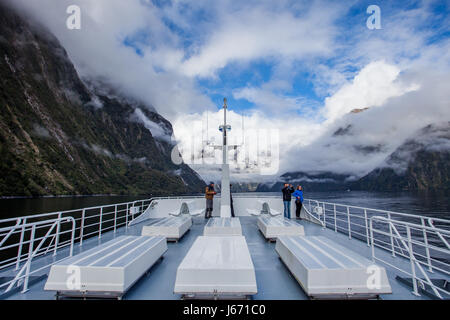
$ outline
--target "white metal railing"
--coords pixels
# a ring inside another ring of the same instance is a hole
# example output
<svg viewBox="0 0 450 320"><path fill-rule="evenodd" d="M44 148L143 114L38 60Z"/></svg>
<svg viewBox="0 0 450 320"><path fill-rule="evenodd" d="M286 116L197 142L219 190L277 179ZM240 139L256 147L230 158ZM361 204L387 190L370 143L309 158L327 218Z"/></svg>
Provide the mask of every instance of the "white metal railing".
<svg viewBox="0 0 450 320"><path fill-rule="evenodd" d="M419 296L419 285L424 289L424 284L428 284L438 298L443 298L441 294L450 295L449 291L433 282L430 278L430 273L437 270L448 277L450 274L449 262L450 256L450 251L448 247L448 243L445 237L450 237L450 231L437 228L434 226L427 226L403 221L399 221L379 216L372 216L369 224L370 232L370 240L372 251L372 260L379 261L405 274L411 276L413 288L413 294ZM377 257L375 253L375 247L377 240L376 234L380 235L392 237L396 239L409 260L410 264L410 268L402 267L398 264L394 264L390 262L385 258ZM437 243L431 244L419 241L411 235L415 232L421 234L435 234L444 243ZM433 258L431 251L433 250L440 260ZM390 229L388 234L385 229Z"/></svg>
<svg viewBox="0 0 450 320"><path fill-rule="evenodd" d="M318 210L311 212L306 206L302 207L302 208L306 214L309 219L316 223L322 225L323 228L326 228L326 224L325 221L322 221L320 216L322 211ZM316 207L319 208L321 207Z"/></svg>
<svg viewBox="0 0 450 320"><path fill-rule="evenodd" d="M355 206L320 201L309 199L305 199L304 203L310 212L315 212L320 216L320 220L329 228L347 235L350 239L354 237L367 242L368 247L370 245L369 224L369 220L371 216L380 216L397 221L405 221L425 227L428 223L430 230L434 228L434 236L443 237L442 243L448 247L448 242L439 230L446 230L450 231L450 220L433 217L429 217L418 215L408 214L391 211ZM388 242L379 246L385 249L391 251L392 255L401 254L401 247L392 235L393 231L389 225L389 237ZM430 239L427 231L420 234L414 234L415 238L420 237L421 241L427 244Z"/></svg>
<svg viewBox="0 0 450 320"><path fill-rule="evenodd" d="M16 278L15 282L20 282L22 277L28 279L29 275L50 266L54 262L47 264L38 270L30 271L31 262L30 257L30 248L33 248L31 260L52 252L55 257L59 249L70 246L70 253L74 242L81 246L86 238L96 237L101 238L104 233L110 231L115 233L117 229L124 226L128 228L129 222L144 212L154 199L147 199L130 202L105 205L72 210L24 216L17 218L12 218L0 220L0 272L11 272L12 267ZM68 229L62 222L67 222L68 220L73 221L73 228ZM52 227L51 234L40 235L46 227ZM2 283L0 288L6 285Z"/></svg>
<svg viewBox="0 0 450 320"><path fill-rule="evenodd" d="M22 247L27 244L28 248L28 253L24 264L11 280L1 283L0 288L7 287L4 293L9 292L15 285L19 286L23 283L22 293L28 290L29 277L33 274L45 269L48 265L31 270L31 265L33 260L38 254L44 246L45 242L50 238L52 239L50 245L61 236L60 226L66 222L71 224L71 228L67 231L71 232L69 241L70 245L68 256L73 256L73 249L76 223L74 217L59 217L56 219L20 224L20 218L14 226L0 228L0 234L6 231L6 235L0 243L0 251L9 249L19 245ZM18 228L30 231L29 240L24 240L23 236L19 244L13 244L1 247L14 232ZM45 235L40 237L36 235L39 229L46 231ZM56 263L56 260L49 265Z"/></svg>

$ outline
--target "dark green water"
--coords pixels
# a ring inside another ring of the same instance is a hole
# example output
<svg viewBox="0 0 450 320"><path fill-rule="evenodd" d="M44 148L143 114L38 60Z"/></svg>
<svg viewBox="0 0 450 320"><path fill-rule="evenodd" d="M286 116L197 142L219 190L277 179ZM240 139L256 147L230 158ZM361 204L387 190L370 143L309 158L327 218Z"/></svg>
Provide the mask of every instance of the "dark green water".
<svg viewBox="0 0 450 320"><path fill-rule="evenodd" d="M41 198L27 198L19 199L21 198L9 199L0 199L0 219L44 213L69 210L111 204L128 202L149 198L145 196L84 196L82 197L63 197Z"/></svg>
<svg viewBox="0 0 450 320"><path fill-rule="evenodd" d="M404 213L424 215L450 219L450 205L449 196L442 194L424 194L367 192L359 191L354 191L350 192L305 192L305 198L371 208L395 211ZM69 197L47 198L25 199L0 199L0 219L42 213L68 210L101 205L134 201L149 198L145 196L88 196L84 197ZM268 194L281 196L281 193L268 193Z"/></svg>
<svg viewBox="0 0 450 320"><path fill-rule="evenodd" d="M305 197L318 200L330 202L357 206L399 212L403 213L430 216L450 219L450 203L448 195L442 194L420 194L383 192L350 191L352 192L322 192L306 193Z"/></svg>

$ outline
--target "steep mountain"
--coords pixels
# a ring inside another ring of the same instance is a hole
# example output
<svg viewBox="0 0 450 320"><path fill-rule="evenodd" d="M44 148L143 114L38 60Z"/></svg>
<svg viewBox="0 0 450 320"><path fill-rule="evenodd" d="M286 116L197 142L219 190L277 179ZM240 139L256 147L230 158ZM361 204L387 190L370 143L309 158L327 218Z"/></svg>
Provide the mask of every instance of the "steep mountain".
<svg viewBox="0 0 450 320"><path fill-rule="evenodd" d="M65 194L161 194L188 193L201 191L204 183L194 171L185 164L175 165L171 160L171 154L174 147L171 142L172 128L170 123L154 111L141 103L119 95L111 94L112 90L93 85L87 86L79 77L66 52L55 37L41 26L33 25L4 4L0 4L0 81L1 85L0 104L0 196L60 195Z"/></svg>
<svg viewBox="0 0 450 320"><path fill-rule="evenodd" d="M450 122L443 123L429 125L419 131L417 135L403 143L399 148L386 159L385 163L380 166L358 181L354 183L353 187L366 190L407 190L450 191Z"/></svg>
<svg viewBox="0 0 450 320"><path fill-rule="evenodd" d="M284 184L285 183L293 184L294 186L299 185L310 191L326 191L347 190L348 188L350 176L339 174L335 174L331 172L318 172L314 173L296 172L289 172L280 176L274 183L268 184L262 184L258 185L257 190L259 192L275 192L280 191Z"/></svg>
<svg viewBox="0 0 450 320"><path fill-rule="evenodd" d="M243 182L232 182L231 191L232 192L236 193L243 192L256 192L257 188L259 185L259 183Z"/></svg>

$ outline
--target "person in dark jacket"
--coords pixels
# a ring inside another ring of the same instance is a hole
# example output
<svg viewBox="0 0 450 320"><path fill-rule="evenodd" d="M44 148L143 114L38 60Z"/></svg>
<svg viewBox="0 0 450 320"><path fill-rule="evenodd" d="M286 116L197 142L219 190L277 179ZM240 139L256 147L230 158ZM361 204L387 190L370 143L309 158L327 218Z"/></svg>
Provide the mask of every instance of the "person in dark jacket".
<svg viewBox="0 0 450 320"><path fill-rule="evenodd" d="M206 187L205 191L206 205L205 215L205 219L207 219L211 218L213 209L213 201L214 195L218 194L214 191L214 184L213 182L209 182L211 183Z"/></svg>
<svg viewBox="0 0 450 320"><path fill-rule="evenodd" d="M302 187L298 185L296 190L295 191L292 195L295 199L296 209L296 218L301 220L300 215L302 207L303 199L303 194Z"/></svg>
<svg viewBox="0 0 450 320"><path fill-rule="evenodd" d="M284 212L284 217L285 217L289 219L290 217L290 213L291 195L294 191L292 184L285 183L284 188L281 190L283 194Z"/></svg>

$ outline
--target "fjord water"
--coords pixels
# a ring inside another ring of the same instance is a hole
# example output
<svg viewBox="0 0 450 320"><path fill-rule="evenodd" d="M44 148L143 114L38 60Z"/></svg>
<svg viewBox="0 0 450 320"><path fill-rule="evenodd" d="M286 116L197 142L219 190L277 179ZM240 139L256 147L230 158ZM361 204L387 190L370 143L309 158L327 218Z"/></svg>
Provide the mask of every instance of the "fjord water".
<svg viewBox="0 0 450 320"><path fill-rule="evenodd" d="M422 194L383 192L372 192L358 191L344 192L340 191L336 192L309 192L305 191L305 198L336 203L370 208L394 211L403 213L414 214L450 219L450 203L448 194ZM110 204L127 202L149 198L145 196L77 196L75 197L29 198L0 199L0 219L50 212L61 211ZM267 193L267 195L279 195L281 200L281 193Z"/></svg>
<svg viewBox="0 0 450 320"><path fill-rule="evenodd" d="M107 196L75 196L53 197L31 198L20 198L0 199L0 219L10 218L45 213L62 211L112 204L129 202L148 198L145 196Z"/></svg>
<svg viewBox="0 0 450 320"><path fill-rule="evenodd" d="M369 208L393 211L403 213L421 215L441 218L446 219L450 219L450 202L448 194L440 193L418 193L396 192L377 192L357 191L345 192L340 191L338 192L316 192L306 193L305 197L322 201Z"/></svg>

